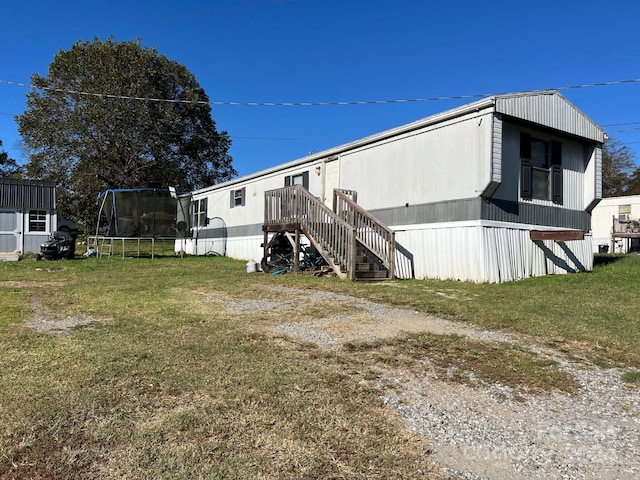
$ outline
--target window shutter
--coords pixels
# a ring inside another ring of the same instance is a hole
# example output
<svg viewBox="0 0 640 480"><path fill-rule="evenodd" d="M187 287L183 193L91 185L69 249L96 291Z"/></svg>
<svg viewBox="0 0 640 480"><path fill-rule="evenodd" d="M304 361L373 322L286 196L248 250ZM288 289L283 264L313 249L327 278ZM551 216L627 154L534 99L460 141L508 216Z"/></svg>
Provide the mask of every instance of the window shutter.
<svg viewBox="0 0 640 480"><path fill-rule="evenodd" d="M285 182L284 186L287 187L291 185L291 176L286 176L285 178Z"/></svg>
<svg viewBox="0 0 640 480"><path fill-rule="evenodd" d="M240 190L242 191L241 196L241 206L245 206L246 194L246 187L244 187Z"/></svg>
<svg viewBox="0 0 640 480"><path fill-rule="evenodd" d="M207 226L208 224L208 198L203 198L205 199L201 199L200 208L201 221L200 225L203 226Z"/></svg>
<svg viewBox="0 0 640 480"><path fill-rule="evenodd" d="M521 184L521 197L525 199L532 199L532 180L531 157L531 135L521 131L520 138L520 152L521 172L521 176L520 180Z"/></svg>
<svg viewBox="0 0 640 480"><path fill-rule="evenodd" d="M308 190L309 188L309 171L304 171L302 175L303 175L303 187Z"/></svg>
<svg viewBox="0 0 640 480"><path fill-rule="evenodd" d="M561 204L563 203L563 180L562 157L562 146L561 142L553 141L555 142L551 142L551 171L552 193L552 200L554 203Z"/></svg>
<svg viewBox="0 0 640 480"><path fill-rule="evenodd" d="M231 190L230 193L230 208L233 209L235 205L235 190Z"/></svg>

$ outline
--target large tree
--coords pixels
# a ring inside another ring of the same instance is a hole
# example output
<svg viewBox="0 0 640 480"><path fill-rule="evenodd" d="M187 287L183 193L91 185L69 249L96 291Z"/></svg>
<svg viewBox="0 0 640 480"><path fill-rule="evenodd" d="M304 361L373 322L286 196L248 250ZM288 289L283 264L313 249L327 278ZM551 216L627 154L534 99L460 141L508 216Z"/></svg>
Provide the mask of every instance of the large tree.
<svg viewBox="0 0 640 480"><path fill-rule="evenodd" d="M227 133L217 131L207 95L186 67L158 53L156 49L142 47L139 41L118 42L111 38L103 42L96 38L92 41L78 41L70 50L57 52L46 76L32 75L32 89L27 95L27 109L17 120L29 160L26 170L29 177L56 181L59 186L58 200L59 208L75 215L88 227L94 221L96 196L102 191L113 188L175 187L179 190L187 191L227 180L236 175L228 150L231 142Z"/></svg>
<svg viewBox="0 0 640 480"><path fill-rule="evenodd" d="M626 146L609 137L605 142L603 150L602 161L602 183L603 197L619 196L632 194L631 187L633 173L637 168L635 161L634 153Z"/></svg>
<svg viewBox="0 0 640 480"><path fill-rule="evenodd" d="M8 153L0 149L0 173L0 177L19 177L21 174L21 169L15 160L9 157ZM2 142L0 139L0 148L2 147Z"/></svg>

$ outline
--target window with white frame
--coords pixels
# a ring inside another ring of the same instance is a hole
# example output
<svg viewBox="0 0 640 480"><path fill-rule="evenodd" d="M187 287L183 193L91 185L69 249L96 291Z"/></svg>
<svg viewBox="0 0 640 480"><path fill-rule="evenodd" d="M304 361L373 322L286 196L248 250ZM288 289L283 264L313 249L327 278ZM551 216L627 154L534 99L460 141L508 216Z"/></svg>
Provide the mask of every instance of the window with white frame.
<svg viewBox="0 0 640 480"><path fill-rule="evenodd" d="M47 214L46 210L29 210L29 232L47 232Z"/></svg>
<svg viewBox="0 0 640 480"><path fill-rule="evenodd" d="M202 199L192 201L192 227L203 227L207 225L207 219L208 221L207 212L208 199L204 198Z"/></svg>
<svg viewBox="0 0 640 480"><path fill-rule="evenodd" d="M535 137L523 131L520 136L520 151L521 173L520 181L521 187L521 198L526 199L548 200L558 204L562 204L563 198L562 143L557 141L551 141Z"/></svg>

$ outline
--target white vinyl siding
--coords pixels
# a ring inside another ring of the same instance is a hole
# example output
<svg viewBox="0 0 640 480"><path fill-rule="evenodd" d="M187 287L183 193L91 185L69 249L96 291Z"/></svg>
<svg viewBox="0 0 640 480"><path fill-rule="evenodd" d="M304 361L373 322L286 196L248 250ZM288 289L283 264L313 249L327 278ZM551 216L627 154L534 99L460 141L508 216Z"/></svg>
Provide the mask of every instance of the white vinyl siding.
<svg viewBox="0 0 640 480"><path fill-rule="evenodd" d="M392 206L411 205L465 198L477 197L491 182L491 171L492 123L489 114L478 114L467 118L450 121L448 126L430 127L346 153L341 156L340 175L340 186L358 191L358 202L366 209L388 208Z"/></svg>

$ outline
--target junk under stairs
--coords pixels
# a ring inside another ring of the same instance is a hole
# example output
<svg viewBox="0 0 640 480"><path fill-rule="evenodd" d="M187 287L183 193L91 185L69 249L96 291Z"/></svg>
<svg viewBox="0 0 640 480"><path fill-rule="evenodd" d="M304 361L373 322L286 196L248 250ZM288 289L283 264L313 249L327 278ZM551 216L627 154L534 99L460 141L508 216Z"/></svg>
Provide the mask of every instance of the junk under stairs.
<svg viewBox="0 0 640 480"><path fill-rule="evenodd" d="M394 278L395 246L394 232L369 214L356 203L357 193L353 191L335 189L333 196L333 210L324 205L322 201L299 184L265 192L264 239L263 246L264 252L263 265L278 255L285 236L292 249L292 269L296 271L300 270L300 258L306 259L309 249L320 255L332 271L340 277L356 281L368 281L390 279ZM301 246L301 236L306 237L310 245L306 247Z"/></svg>

